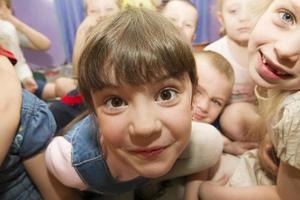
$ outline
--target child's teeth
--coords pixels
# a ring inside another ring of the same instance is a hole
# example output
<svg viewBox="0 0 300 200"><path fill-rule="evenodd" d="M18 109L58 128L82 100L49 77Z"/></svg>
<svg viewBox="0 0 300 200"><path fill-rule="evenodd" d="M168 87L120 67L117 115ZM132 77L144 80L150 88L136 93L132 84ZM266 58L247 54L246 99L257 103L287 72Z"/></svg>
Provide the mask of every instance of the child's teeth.
<svg viewBox="0 0 300 200"><path fill-rule="evenodd" d="M262 60L263 64L266 64L267 62L265 57L263 56L262 55Z"/></svg>

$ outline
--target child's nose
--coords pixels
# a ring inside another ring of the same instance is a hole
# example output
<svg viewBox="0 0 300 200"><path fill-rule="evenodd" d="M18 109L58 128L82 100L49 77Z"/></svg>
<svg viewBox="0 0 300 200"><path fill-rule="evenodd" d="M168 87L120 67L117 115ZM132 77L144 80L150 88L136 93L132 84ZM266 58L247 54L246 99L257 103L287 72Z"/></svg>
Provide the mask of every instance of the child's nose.
<svg viewBox="0 0 300 200"><path fill-rule="evenodd" d="M197 102L197 107L203 112L208 112L209 106L209 99L208 98L204 98L200 100Z"/></svg>
<svg viewBox="0 0 300 200"><path fill-rule="evenodd" d="M162 124L156 111L150 108L143 107L136 110L132 116L132 120L129 126L129 131L132 136L138 136L147 137L157 133L160 133L162 126Z"/></svg>
<svg viewBox="0 0 300 200"><path fill-rule="evenodd" d="M288 35L288 37L283 37L284 39L277 40L274 45L274 50L279 59L286 61L287 61L292 65L290 66L294 66L294 63L299 61L300 55L300 45L297 44L300 44L300 33L298 30L297 32L293 32L293 33ZM289 67L288 64L287 67Z"/></svg>
<svg viewBox="0 0 300 200"><path fill-rule="evenodd" d="M243 10L239 12L238 17L239 20L242 21L246 21L250 19L251 13L249 13L248 9L243 9Z"/></svg>

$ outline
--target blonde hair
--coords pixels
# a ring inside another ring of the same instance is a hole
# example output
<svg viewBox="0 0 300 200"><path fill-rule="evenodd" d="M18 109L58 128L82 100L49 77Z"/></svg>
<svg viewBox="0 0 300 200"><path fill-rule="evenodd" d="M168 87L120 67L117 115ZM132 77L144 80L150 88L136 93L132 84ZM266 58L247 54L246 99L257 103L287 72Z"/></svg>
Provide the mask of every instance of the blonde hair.
<svg viewBox="0 0 300 200"><path fill-rule="evenodd" d="M156 10L156 8L152 2L151 0L123 0L123 2L122 7L125 8L129 6L140 8L144 8L152 10Z"/></svg>
<svg viewBox="0 0 300 200"><path fill-rule="evenodd" d="M235 81L234 75L234 71L231 64L229 63L227 59L220 54L212 51L210 51L204 50L193 54L194 55L197 62L198 60L201 66L201 61L207 61L210 65L212 67L216 70L221 74L225 75L225 76L229 82L232 89Z"/></svg>

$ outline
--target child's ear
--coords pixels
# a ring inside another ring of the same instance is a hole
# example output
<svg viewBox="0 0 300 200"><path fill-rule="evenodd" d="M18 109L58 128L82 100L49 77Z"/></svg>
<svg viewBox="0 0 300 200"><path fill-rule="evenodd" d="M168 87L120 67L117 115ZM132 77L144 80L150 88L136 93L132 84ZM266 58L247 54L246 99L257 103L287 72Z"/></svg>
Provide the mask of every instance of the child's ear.
<svg viewBox="0 0 300 200"><path fill-rule="evenodd" d="M225 35L225 30L224 19L222 13L223 12L218 11L217 14L217 18L220 24L219 36L220 35Z"/></svg>

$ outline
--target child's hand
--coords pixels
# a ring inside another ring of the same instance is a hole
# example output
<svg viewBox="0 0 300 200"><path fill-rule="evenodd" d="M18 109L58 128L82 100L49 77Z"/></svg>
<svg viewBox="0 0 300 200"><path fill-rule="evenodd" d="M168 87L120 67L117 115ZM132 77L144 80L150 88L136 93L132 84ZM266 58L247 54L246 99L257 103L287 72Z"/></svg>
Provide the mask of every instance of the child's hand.
<svg viewBox="0 0 300 200"><path fill-rule="evenodd" d="M29 78L25 78L22 82L23 85L25 89L31 92L32 93L34 93L36 91L37 87L38 87L36 82L33 77L27 77Z"/></svg>
<svg viewBox="0 0 300 200"><path fill-rule="evenodd" d="M202 182L199 188L199 192L198 194L200 199L203 200L209 200L222 199L223 193L225 194L226 192L226 188L225 186L229 179L229 177L225 175L216 181L206 181Z"/></svg>
<svg viewBox="0 0 300 200"><path fill-rule="evenodd" d="M260 163L264 169L274 176L276 176L278 173L278 169L279 165L280 164L276 163L276 156L274 152L272 143L271 142L268 134L267 134L258 151L258 156Z"/></svg>
<svg viewBox="0 0 300 200"><path fill-rule="evenodd" d="M236 155L240 155L246 152L247 151L258 147L258 144L254 142L243 142L237 141L233 141L224 145L224 149L223 151L230 154Z"/></svg>
<svg viewBox="0 0 300 200"><path fill-rule="evenodd" d="M80 34L84 34L88 33L91 29L92 28L96 26L99 22L98 18L97 18L94 16L87 16L84 20L80 25L78 29L78 32L79 30Z"/></svg>

